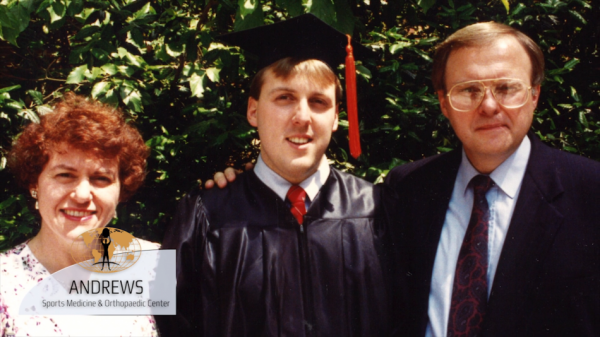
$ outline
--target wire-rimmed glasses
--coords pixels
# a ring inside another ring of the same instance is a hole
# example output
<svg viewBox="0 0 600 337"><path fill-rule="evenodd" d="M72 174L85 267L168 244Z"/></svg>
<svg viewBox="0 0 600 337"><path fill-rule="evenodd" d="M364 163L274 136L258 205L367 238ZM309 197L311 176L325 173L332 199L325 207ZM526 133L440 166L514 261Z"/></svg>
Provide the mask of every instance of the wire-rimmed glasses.
<svg viewBox="0 0 600 337"><path fill-rule="evenodd" d="M527 102L532 87L527 85L523 80L510 78L499 78L497 79L476 80L458 83L451 88L447 94L450 104L454 110L461 111L471 111L479 107L485 96L488 87L497 103L506 108L518 108L523 106ZM490 83L487 87L484 82Z"/></svg>

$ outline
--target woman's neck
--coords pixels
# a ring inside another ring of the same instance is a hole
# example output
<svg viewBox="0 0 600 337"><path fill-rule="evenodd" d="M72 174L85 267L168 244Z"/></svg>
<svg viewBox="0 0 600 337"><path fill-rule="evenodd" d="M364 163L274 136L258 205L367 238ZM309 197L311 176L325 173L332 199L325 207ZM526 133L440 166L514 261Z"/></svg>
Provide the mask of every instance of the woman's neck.
<svg viewBox="0 0 600 337"><path fill-rule="evenodd" d="M70 242L64 238L53 238L51 234L45 232L43 226L40 232L27 244L36 258L51 274L59 270L67 267L75 263L70 252L72 242Z"/></svg>

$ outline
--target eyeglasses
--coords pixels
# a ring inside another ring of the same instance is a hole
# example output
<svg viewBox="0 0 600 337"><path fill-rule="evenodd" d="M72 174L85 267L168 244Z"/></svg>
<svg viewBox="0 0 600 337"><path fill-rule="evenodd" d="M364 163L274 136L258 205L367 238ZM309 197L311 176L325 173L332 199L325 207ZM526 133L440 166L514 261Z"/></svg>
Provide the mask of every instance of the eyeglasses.
<svg viewBox="0 0 600 337"><path fill-rule="evenodd" d="M447 94L450 104L454 110L461 111L471 111L479 107L485 95L488 88L489 88L497 103L506 108L518 108L523 106L527 102L532 87L525 84L525 82L519 79L503 78L498 79L476 80L459 83L453 86ZM489 86L484 85L483 82L492 82Z"/></svg>

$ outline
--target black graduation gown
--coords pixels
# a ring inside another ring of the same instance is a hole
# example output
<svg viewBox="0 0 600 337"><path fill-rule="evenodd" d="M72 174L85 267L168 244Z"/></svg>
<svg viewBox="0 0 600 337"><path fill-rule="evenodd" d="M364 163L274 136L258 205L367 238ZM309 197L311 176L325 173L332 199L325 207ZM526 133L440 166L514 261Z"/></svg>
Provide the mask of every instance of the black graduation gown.
<svg viewBox="0 0 600 337"><path fill-rule="evenodd" d="M177 249L177 316L155 316L162 336L381 336L389 334L390 299L387 272L389 264L385 252L387 248L385 229L382 221L374 221L381 215L379 210L381 187L332 168L330 175L308 210L302 228L291 214L286 204L251 171L240 175L228 188L192 192L181 201L176 215L164 238L163 249Z"/></svg>

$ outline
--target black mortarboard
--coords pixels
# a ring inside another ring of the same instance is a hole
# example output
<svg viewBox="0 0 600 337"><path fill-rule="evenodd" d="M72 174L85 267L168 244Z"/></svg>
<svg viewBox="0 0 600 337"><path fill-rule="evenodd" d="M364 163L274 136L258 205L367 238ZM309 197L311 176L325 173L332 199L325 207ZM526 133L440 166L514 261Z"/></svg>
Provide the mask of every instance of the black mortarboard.
<svg viewBox="0 0 600 337"><path fill-rule="evenodd" d="M356 158L361 154L356 101L356 89L354 55L360 59L367 59L374 53L355 40L350 47L350 36L343 34L311 14L304 14L288 20L269 25L223 35L217 37L227 44L238 46L258 58L258 65L261 69L283 58L290 57L301 59L317 59L327 63L334 71L342 63L346 63L346 90L350 140L350 152Z"/></svg>
<svg viewBox="0 0 600 337"><path fill-rule="evenodd" d="M238 46L257 57L259 68L263 68L282 58L291 57L302 59L318 59L326 63L334 70L341 64L345 62L346 54L346 46L348 42L346 35L338 31L312 14L304 14L291 19L273 24L237 32L222 35L218 38L227 44ZM353 41L354 55L356 59L365 59L372 55L372 51L363 46L358 41Z"/></svg>

